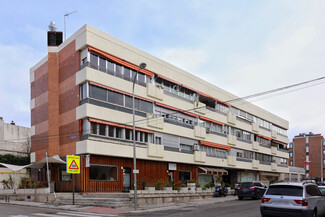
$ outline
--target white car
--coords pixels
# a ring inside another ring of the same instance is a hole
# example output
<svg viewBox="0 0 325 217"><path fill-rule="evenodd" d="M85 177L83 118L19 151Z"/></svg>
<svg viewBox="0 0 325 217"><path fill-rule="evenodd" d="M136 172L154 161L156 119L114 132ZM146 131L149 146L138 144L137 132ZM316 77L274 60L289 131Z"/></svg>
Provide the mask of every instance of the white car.
<svg viewBox="0 0 325 217"><path fill-rule="evenodd" d="M263 197L261 203L260 210L262 217L271 216L290 216L309 217L313 217L320 216L325 213L325 197L321 195L321 193L317 185L313 183L289 183L278 183L270 185Z"/></svg>

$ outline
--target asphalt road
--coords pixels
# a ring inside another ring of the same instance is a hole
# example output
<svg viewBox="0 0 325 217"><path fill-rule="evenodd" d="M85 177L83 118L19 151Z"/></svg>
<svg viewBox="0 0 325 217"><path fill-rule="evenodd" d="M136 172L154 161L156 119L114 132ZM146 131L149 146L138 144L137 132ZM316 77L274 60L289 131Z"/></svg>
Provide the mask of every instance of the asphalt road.
<svg viewBox="0 0 325 217"><path fill-rule="evenodd" d="M245 200L245 199L241 201L238 200L221 203L210 205L194 207L188 207L177 210L170 210L155 212L145 213L129 214L125 214L121 216L147 216L162 217L166 216L171 217L261 217L259 210L260 200L253 200L249 199Z"/></svg>

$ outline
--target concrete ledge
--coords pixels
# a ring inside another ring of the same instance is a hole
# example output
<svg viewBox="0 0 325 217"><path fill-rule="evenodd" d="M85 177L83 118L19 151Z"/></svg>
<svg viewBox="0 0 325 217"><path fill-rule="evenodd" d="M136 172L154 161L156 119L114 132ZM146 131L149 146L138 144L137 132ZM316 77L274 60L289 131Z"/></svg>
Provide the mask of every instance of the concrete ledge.
<svg viewBox="0 0 325 217"><path fill-rule="evenodd" d="M213 196L213 192L205 192L197 193L193 192L189 193L159 193L157 192L153 194L141 194L137 195L138 203L139 206L144 206L161 204L179 202L188 202L193 200L202 199L212 198ZM130 194L130 198L134 203L134 194Z"/></svg>

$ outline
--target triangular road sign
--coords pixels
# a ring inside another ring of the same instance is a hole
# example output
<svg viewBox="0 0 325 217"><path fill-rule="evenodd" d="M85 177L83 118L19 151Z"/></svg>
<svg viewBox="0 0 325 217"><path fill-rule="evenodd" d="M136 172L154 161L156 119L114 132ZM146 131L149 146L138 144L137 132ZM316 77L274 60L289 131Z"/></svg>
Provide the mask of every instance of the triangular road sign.
<svg viewBox="0 0 325 217"><path fill-rule="evenodd" d="M78 170L79 168L76 162L74 161L76 160L73 160L70 165L69 168L69 169Z"/></svg>

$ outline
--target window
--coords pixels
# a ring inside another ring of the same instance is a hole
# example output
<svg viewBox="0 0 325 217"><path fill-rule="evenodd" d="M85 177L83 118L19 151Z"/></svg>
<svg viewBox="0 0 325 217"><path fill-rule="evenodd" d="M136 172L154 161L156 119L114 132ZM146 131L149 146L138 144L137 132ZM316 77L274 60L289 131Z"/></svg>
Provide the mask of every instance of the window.
<svg viewBox="0 0 325 217"><path fill-rule="evenodd" d="M161 137L156 136L155 139L155 143L161 145L162 143L162 141Z"/></svg>
<svg viewBox="0 0 325 217"><path fill-rule="evenodd" d="M98 56L94 54L91 53L90 56L90 65L96 68L98 67Z"/></svg>
<svg viewBox="0 0 325 217"><path fill-rule="evenodd" d="M123 77L122 70L122 66L120 65L116 65L116 75L117 77L121 77L122 78Z"/></svg>
<svg viewBox="0 0 325 217"><path fill-rule="evenodd" d="M179 181L183 183L184 184L185 184L188 182L186 181L191 179L191 172L189 171L179 171Z"/></svg>
<svg viewBox="0 0 325 217"><path fill-rule="evenodd" d="M106 135L106 125L102 124L99 124L99 135L107 136Z"/></svg>
<svg viewBox="0 0 325 217"><path fill-rule="evenodd" d="M115 103L113 104L123 105L123 95L119 93L112 91L108 91L108 102Z"/></svg>
<svg viewBox="0 0 325 217"><path fill-rule="evenodd" d="M180 144L180 148L183 150L193 151L191 150L193 150L193 146L184 144Z"/></svg>
<svg viewBox="0 0 325 217"><path fill-rule="evenodd" d="M108 60L107 69L107 73L112 74L110 75L114 75L114 74L115 69L114 71L115 66L114 68L115 64L109 61Z"/></svg>
<svg viewBox="0 0 325 217"><path fill-rule="evenodd" d="M67 173L66 170L66 165L60 165L59 170L60 168L60 181L71 181L72 179L72 174Z"/></svg>
<svg viewBox="0 0 325 217"><path fill-rule="evenodd" d="M289 148L293 148L293 143L289 143Z"/></svg>
<svg viewBox="0 0 325 217"><path fill-rule="evenodd" d="M290 166L293 166L293 161L290 161Z"/></svg>
<svg viewBox="0 0 325 217"><path fill-rule="evenodd" d="M289 157L293 157L293 153L291 151L289 154Z"/></svg>
<svg viewBox="0 0 325 217"><path fill-rule="evenodd" d="M124 67L124 78L125 80L129 80L130 82L131 78L131 74L130 69Z"/></svg>
<svg viewBox="0 0 325 217"><path fill-rule="evenodd" d="M89 94L91 98L98 99L98 100L107 101L107 91L104 89L96 86L90 85L90 94Z"/></svg>
<svg viewBox="0 0 325 217"><path fill-rule="evenodd" d="M99 165L91 164L89 170L89 179L93 181L117 181L118 179L118 173L117 166L113 165Z"/></svg>
<svg viewBox="0 0 325 217"><path fill-rule="evenodd" d="M274 186L269 186L268 190L266 191L265 195L282 195L291 196L302 197L303 195L303 188L299 186L295 186L283 185L285 186L280 185L276 185Z"/></svg>
<svg viewBox="0 0 325 217"><path fill-rule="evenodd" d="M94 134L98 134L97 123L92 122L91 125L91 133Z"/></svg>
<svg viewBox="0 0 325 217"><path fill-rule="evenodd" d="M85 83L81 85L81 92L80 90L81 94L81 100L87 98L88 96L88 83Z"/></svg>
<svg viewBox="0 0 325 217"><path fill-rule="evenodd" d="M102 58L99 58L99 70L106 72L106 60Z"/></svg>

